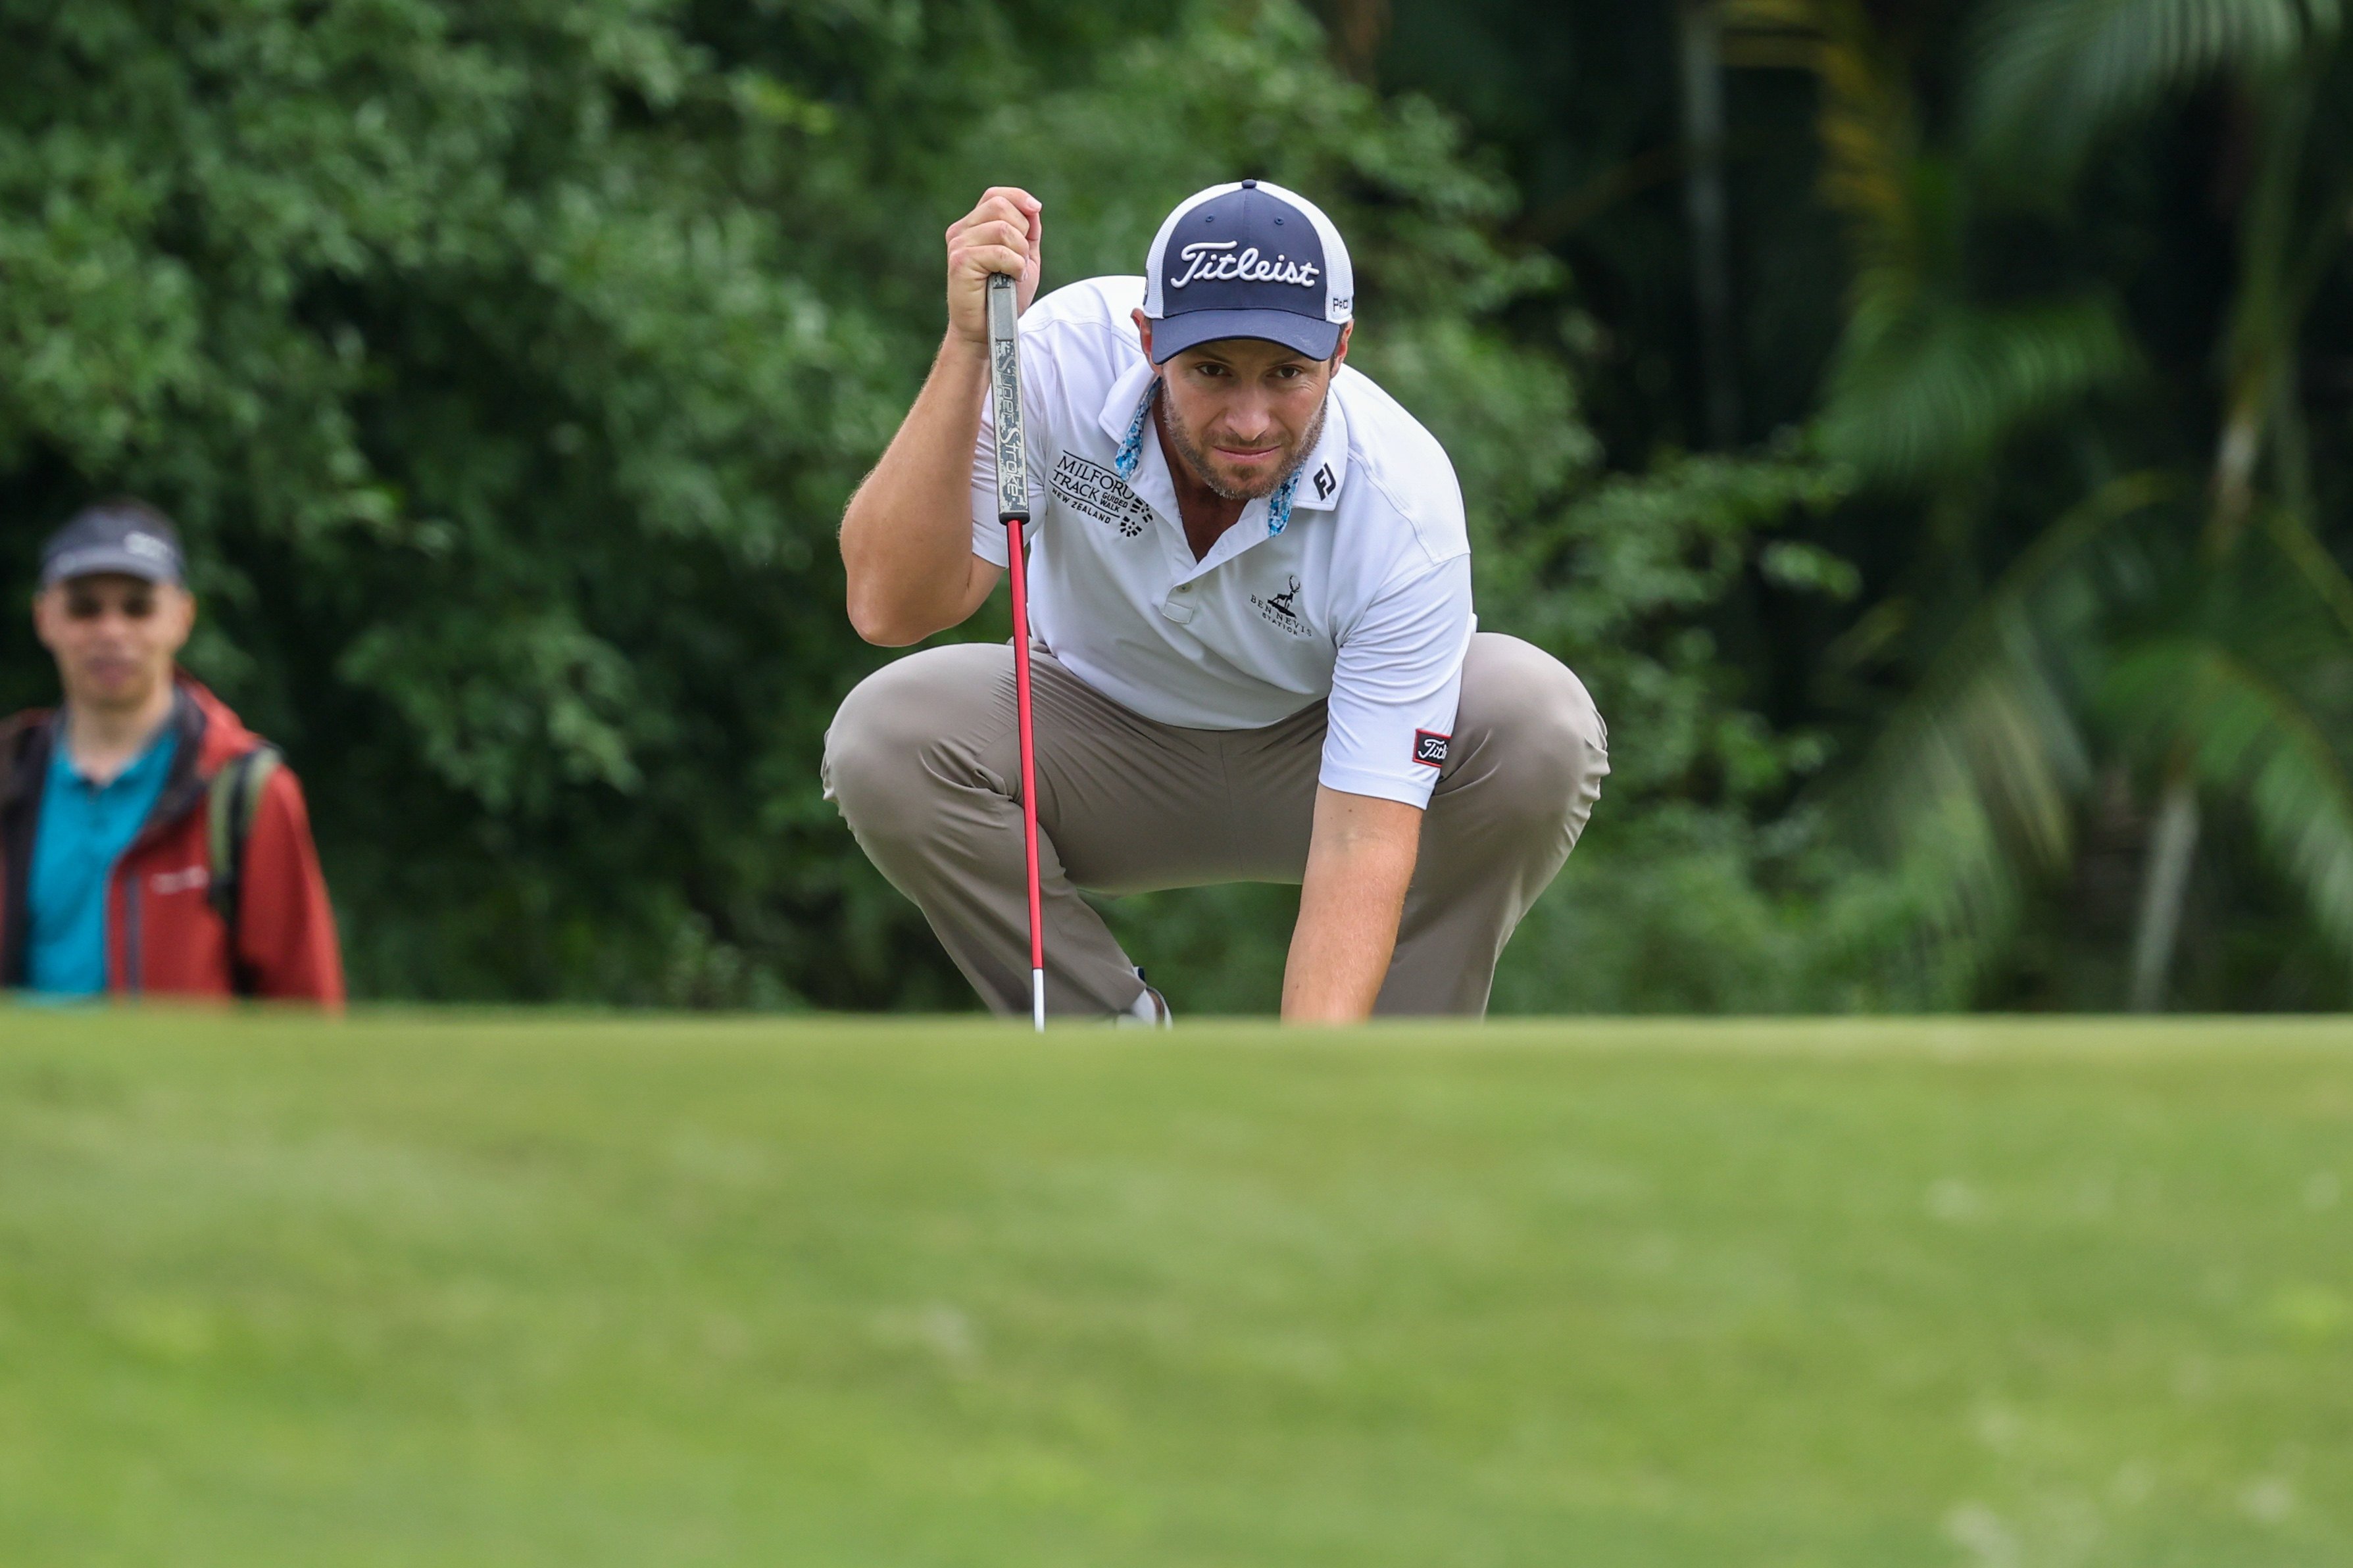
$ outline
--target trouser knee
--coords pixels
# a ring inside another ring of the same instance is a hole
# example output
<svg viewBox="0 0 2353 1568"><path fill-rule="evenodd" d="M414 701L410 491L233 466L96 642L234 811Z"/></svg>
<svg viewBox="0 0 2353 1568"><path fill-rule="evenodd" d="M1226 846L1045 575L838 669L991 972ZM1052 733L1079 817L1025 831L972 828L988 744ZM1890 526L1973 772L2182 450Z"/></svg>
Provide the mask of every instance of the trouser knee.
<svg viewBox="0 0 2353 1568"><path fill-rule="evenodd" d="M822 786L862 843L921 837L933 751L941 742L941 726L906 659L870 675L845 698L826 734L821 773Z"/></svg>
<svg viewBox="0 0 2353 1568"><path fill-rule="evenodd" d="M1580 828L1609 771L1607 727L1584 683L1560 661L1517 638L1481 638L1476 697L1466 681L1466 705L1477 702L1482 750L1488 752L1484 810L1531 826L1558 822Z"/></svg>
<svg viewBox="0 0 2353 1568"><path fill-rule="evenodd" d="M1556 673L1525 721L1521 742L1537 771L1554 782L1560 792L1572 797L1584 794L1609 773L1607 727L1587 687L1567 667L1554 663Z"/></svg>

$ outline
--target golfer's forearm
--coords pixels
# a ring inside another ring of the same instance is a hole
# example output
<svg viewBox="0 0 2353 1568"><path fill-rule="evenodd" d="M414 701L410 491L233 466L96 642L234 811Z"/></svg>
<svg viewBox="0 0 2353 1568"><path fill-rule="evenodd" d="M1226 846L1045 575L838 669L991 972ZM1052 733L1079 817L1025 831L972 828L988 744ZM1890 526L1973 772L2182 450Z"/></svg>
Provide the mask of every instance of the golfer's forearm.
<svg viewBox="0 0 2353 1568"><path fill-rule="evenodd" d="M1403 906L1417 859L1421 813L1412 806L1319 788L1313 837L1285 975L1282 1014L1286 1022L1353 1022L1369 1017L1391 962Z"/></svg>
<svg viewBox="0 0 2353 1568"><path fill-rule="evenodd" d="M848 584L848 610L853 626L867 641L893 646L911 643L964 621L993 585L994 577L972 553L969 502L972 455L979 430L988 368L985 348L975 348L952 333L944 343L923 389L882 458L854 496L844 516L840 542Z"/></svg>

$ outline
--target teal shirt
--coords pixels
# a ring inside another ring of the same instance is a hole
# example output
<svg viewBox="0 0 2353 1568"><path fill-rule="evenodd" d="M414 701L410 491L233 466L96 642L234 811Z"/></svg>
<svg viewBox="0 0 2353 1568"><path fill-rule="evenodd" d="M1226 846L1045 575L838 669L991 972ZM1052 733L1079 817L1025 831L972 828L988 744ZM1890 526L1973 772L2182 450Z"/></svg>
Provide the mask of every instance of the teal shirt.
<svg viewBox="0 0 2353 1568"><path fill-rule="evenodd" d="M28 889L27 981L30 991L58 994L90 995L103 993L107 985L106 919L109 884L115 865L149 819L169 775L178 740L169 722L130 766L103 786L95 785L76 769L61 725L40 798Z"/></svg>

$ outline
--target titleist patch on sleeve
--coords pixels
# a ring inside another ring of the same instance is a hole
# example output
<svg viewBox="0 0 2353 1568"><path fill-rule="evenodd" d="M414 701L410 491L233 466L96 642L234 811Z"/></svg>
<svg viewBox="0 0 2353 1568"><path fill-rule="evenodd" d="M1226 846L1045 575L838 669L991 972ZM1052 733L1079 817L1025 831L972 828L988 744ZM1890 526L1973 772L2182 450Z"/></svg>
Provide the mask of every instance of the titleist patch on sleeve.
<svg viewBox="0 0 2353 1568"><path fill-rule="evenodd" d="M1435 767L1441 766L1448 761L1451 736L1424 731L1415 732L1413 760L1417 763Z"/></svg>

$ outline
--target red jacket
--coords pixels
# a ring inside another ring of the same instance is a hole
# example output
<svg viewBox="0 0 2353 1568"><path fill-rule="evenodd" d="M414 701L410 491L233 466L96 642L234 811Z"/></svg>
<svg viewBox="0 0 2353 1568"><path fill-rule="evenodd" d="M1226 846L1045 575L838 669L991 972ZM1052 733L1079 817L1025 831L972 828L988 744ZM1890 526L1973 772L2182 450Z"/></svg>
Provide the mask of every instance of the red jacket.
<svg viewBox="0 0 2353 1568"><path fill-rule="evenodd" d="M211 906L206 783L226 763L263 744L214 694L183 673L172 720L179 736L171 773L147 822L115 865L108 894L107 968L112 994L297 999L340 1008L344 990L336 931L298 781L282 766L269 775L248 843L238 904L237 952L229 953L229 928ZM22 987L26 977L28 884L40 801L59 726L53 713L21 713L0 730L0 877L5 877L5 900L0 900L0 984Z"/></svg>

